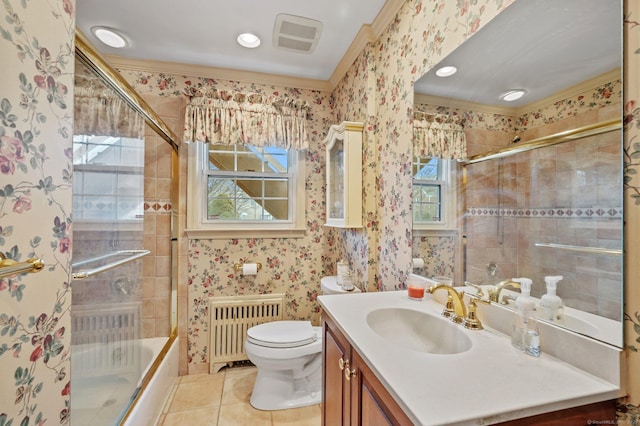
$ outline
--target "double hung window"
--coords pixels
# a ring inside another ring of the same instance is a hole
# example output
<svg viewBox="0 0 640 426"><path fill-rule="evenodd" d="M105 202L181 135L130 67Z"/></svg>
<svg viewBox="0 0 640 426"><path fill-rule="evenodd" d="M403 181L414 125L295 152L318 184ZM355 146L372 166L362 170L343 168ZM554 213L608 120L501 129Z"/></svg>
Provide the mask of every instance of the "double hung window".
<svg viewBox="0 0 640 426"><path fill-rule="evenodd" d="M303 164L298 157L303 155L296 150L266 146L262 147L242 145L190 143L188 203L188 231L212 231L228 237L230 233L238 233L243 237L242 232L285 230L292 231L300 231L304 212L304 181Z"/></svg>
<svg viewBox="0 0 640 426"><path fill-rule="evenodd" d="M447 160L425 157L413 157L413 229L453 229L455 225L455 164L455 160Z"/></svg>

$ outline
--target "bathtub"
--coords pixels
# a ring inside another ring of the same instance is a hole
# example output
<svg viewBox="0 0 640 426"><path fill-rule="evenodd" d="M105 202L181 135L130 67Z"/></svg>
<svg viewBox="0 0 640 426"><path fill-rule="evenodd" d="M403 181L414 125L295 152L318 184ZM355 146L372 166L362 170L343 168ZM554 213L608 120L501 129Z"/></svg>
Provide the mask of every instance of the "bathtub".
<svg viewBox="0 0 640 426"><path fill-rule="evenodd" d="M138 386L138 394L129 413L121 424L125 426L154 425L162 413L163 408L169 397L172 389L178 377L178 368L179 362L178 355L179 339L176 337L173 341L161 360L149 382L144 387ZM150 340L150 345L153 349L156 355L150 360L142 377L144 378L147 372L151 367L156 357L162 350L168 340L167 338L155 338L151 339L144 339L145 341Z"/></svg>
<svg viewBox="0 0 640 426"><path fill-rule="evenodd" d="M75 426L90 425L112 425L118 423L135 397L134 405L121 425L151 425L159 415L178 375L178 341L177 337L172 343L147 386L143 387L143 379L168 341L166 337L142 339L138 358L130 362L135 368L123 368L120 372L116 369L112 375L91 374L91 360L96 358L104 348L97 348L87 345L72 345L72 366L71 421Z"/></svg>

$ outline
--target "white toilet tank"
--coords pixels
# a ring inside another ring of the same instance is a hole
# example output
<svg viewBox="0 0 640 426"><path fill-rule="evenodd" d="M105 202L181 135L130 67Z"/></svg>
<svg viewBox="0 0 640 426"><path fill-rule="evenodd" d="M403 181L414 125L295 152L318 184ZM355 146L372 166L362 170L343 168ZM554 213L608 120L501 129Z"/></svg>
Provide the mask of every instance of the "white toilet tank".
<svg viewBox="0 0 640 426"><path fill-rule="evenodd" d="M341 294L358 293L362 291L355 286L353 290L349 291L344 290L337 282L337 276L327 276L321 278L321 288L322 294L328 295L331 294Z"/></svg>

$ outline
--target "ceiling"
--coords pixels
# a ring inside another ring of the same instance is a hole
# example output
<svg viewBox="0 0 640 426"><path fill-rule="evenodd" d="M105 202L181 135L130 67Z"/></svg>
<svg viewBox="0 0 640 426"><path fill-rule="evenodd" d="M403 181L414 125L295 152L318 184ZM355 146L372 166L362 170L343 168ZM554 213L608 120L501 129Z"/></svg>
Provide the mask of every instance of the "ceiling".
<svg viewBox="0 0 640 426"><path fill-rule="evenodd" d="M415 91L419 93L495 106L519 107L548 97L562 90L620 67L622 63L622 16L620 0L518 0L510 6L443 60L416 83ZM529 94L517 101L508 103L499 99L500 95L511 89L525 89ZM442 65L452 65L458 67L458 72L449 78L435 77L435 70Z"/></svg>
<svg viewBox="0 0 640 426"><path fill-rule="evenodd" d="M386 0L261 0L205 0L77 0L77 25L102 54L134 59L148 60L258 72L287 77L306 78L325 81L329 80L363 24L373 24ZM431 71L416 84L415 92L491 105L517 107L546 97L558 91L611 70L621 64L621 0L517 0L441 62L459 67L458 73L446 79L435 77ZM277 16L282 13L318 20L322 23L321 36L313 53L294 52L274 47L272 36ZM93 26L107 26L121 31L130 43L125 49L110 48L99 42L90 31ZM246 49L236 43L237 34L247 31L253 32L262 38L262 44L257 49ZM498 99L499 94L514 88L522 88L530 92L522 100L507 104Z"/></svg>
<svg viewBox="0 0 640 426"><path fill-rule="evenodd" d="M321 1L301 0L180 0L77 0L77 25L102 54L121 56L127 58L226 68L304 78L317 79L325 81L329 79L363 24L372 24L386 0L325 0ZM316 20L322 23L320 39L312 53L301 53L274 47L272 39L276 17L282 13ZM93 26L106 26L121 31L129 42L129 46L122 49L111 48L98 41L91 32ZM236 37L243 32L252 32L262 39L261 45L253 50L242 47L236 42Z"/></svg>

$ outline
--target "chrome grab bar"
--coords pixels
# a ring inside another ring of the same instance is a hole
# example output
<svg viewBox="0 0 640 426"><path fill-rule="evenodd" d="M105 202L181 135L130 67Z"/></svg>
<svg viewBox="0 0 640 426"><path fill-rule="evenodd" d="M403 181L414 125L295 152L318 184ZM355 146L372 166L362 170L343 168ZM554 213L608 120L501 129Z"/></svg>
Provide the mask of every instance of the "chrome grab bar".
<svg viewBox="0 0 640 426"><path fill-rule="evenodd" d="M104 265L94 268L77 272L72 272L72 280L78 280L85 279L127 263L131 262L151 253L149 250L121 250L115 252L72 263L72 269L95 262L105 260L113 257L126 255L126 258L114 261Z"/></svg>
<svg viewBox="0 0 640 426"><path fill-rule="evenodd" d="M41 271L45 265L42 259L35 258L31 258L24 262L18 262L11 259L7 259L1 252L0 255L0 278L2 278L13 275L17 274L28 273L33 273Z"/></svg>
<svg viewBox="0 0 640 426"><path fill-rule="evenodd" d="M612 249L596 247L592 247L569 245L550 243L535 243L534 245L538 247L542 247L553 248L564 250L580 252L598 254L606 254L620 256L622 255L622 250L618 249Z"/></svg>

